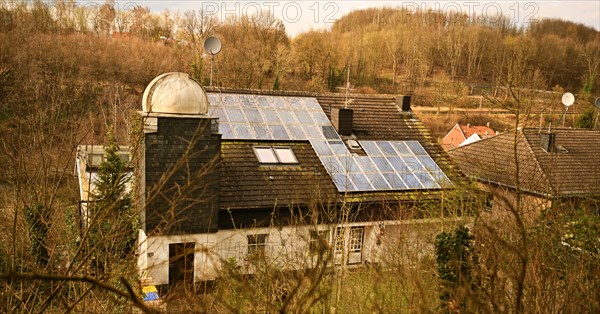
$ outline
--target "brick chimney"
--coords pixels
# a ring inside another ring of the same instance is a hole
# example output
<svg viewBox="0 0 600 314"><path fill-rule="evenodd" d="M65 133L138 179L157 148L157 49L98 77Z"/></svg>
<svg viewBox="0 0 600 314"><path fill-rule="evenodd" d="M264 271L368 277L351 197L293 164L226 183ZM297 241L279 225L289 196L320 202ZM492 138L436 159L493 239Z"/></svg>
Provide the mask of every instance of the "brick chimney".
<svg viewBox="0 0 600 314"><path fill-rule="evenodd" d="M331 121L333 125L336 129L340 135L352 135L353 121L353 110L345 108L333 108L331 111Z"/></svg>
<svg viewBox="0 0 600 314"><path fill-rule="evenodd" d="M396 105L400 107L401 107L402 111L405 112L410 112L411 110L411 96L409 95L404 95L402 96L398 96L394 99L396 99Z"/></svg>

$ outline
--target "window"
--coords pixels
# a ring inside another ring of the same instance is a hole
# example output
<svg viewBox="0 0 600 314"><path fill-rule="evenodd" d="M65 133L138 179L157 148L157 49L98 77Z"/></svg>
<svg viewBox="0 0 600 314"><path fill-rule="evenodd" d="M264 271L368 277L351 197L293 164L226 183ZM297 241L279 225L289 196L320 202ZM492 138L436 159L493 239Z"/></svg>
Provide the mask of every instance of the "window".
<svg viewBox="0 0 600 314"><path fill-rule="evenodd" d="M87 157L87 166L93 168L97 168L104 160L104 154L102 153L89 153Z"/></svg>
<svg viewBox="0 0 600 314"><path fill-rule="evenodd" d="M359 252L362 250L363 242L363 236L364 230L361 226L361 228L354 228L350 229L350 235L349 252Z"/></svg>
<svg viewBox="0 0 600 314"><path fill-rule="evenodd" d="M280 163L298 163L298 162L290 147L274 147L274 150L278 159L279 159Z"/></svg>
<svg viewBox="0 0 600 314"><path fill-rule="evenodd" d="M294 164L298 163L298 162L291 148L287 147L282 147L274 146L276 147L266 146L259 147L254 147L255 153L260 163L271 164Z"/></svg>
<svg viewBox="0 0 600 314"><path fill-rule="evenodd" d="M278 163L278 161L271 147L255 147L254 149L257 157L260 163Z"/></svg>
<svg viewBox="0 0 600 314"><path fill-rule="evenodd" d="M266 243L267 238L268 234L258 234L254 235L247 235L248 244L247 253L250 256L264 256L265 253Z"/></svg>
<svg viewBox="0 0 600 314"><path fill-rule="evenodd" d="M344 229L345 228L339 227L336 229L335 246L335 253L338 254L342 254L344 249L345 244L345 240Z"/></svg>

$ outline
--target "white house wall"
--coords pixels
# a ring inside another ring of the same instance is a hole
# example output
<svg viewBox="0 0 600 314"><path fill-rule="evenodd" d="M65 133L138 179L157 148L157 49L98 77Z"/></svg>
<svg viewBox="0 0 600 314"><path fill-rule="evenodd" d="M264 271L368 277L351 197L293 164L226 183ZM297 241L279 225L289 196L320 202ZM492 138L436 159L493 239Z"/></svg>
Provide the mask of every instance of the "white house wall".
<svg viewBox="0 0 600 314"><path fill-rule="evenodd" d="M169 276L169 244L195 242L194 271L196 282L217 279L224 261L233 261L247 273L252 273L252 263L246 260L248 245L247 235L268 234L265 250L270 262L276 267L293 270L312 267L314 260L309 251L310 230L314 230L314 226L298 226L294 227L244 229L240 230L221 230L213 234L173 235L169 236L149 236L140 246L140 254L138 263L142 277L150 279L154 285L168 284ZM364 227L364 234L361 264L370 263L415 262L424 256L431 255L433 251L433 239L451 220L416 220L409 222L394 221L344 224L344 227ZM329 230L329 244L333 246L335 242L333 238L336 225L319 225L318 230Z"/></svg>

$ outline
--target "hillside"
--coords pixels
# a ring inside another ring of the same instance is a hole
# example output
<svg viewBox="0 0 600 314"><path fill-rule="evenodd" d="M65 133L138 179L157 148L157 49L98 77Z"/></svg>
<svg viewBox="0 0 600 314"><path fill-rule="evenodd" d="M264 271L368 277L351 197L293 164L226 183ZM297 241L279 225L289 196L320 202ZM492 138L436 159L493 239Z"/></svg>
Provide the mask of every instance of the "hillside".
<svg viewBox="0 0 600 314"><path fill-rule="evenodd" d="M455 123L491 123L496 129L514 128L514 112L530 114L522 123L534 125L556 121L562 109L559 96L567 90L578 94L574 112L581 113L600 92L600 32L580 24L559 20L542 20L526 28L515 28L507 18L492 22L462 15L446 15L436 12L408 12L395 9L372 9L353 12L337 21L330 30L305 32L291 39L281 22L265 14L220 22L195 10L177 14L156 14L141 6L133 6L127 11L120 11L107 4L83 7L72 1L57 1L53 6L41 1L0 4L0 172L0 274L16 272L92 276L85 263L75 264L63 256L87 257L79 245L86 241L77 230L78 189L73 175L74 157L78 144L105 144L108 131L115 130L116 143L130 144L131 114L140 109L141 94L150 80L159 74L172 71L185 72L202 84L208 85L210 61L203 53L202 42L211 33L221 38L224 49L215 59L215 85L232 88L341 92L349 69L352 93L412 94L414 105L431 110L420 117L438 138ZM49 308L67 312L90 293L92 299L105 306L91 311L126 311L127 307L114 309L112 296L66 280L49 283L38 279L18 282L7 274L0 285L0 295L10 301L0 303L0 312L27 311ZM114 287L124 288L120 277L137 280L127 264L117 275L100 278ZM411 277L416 282L410 291L418 296L436 296L435 287L420 281ZM505 110L504 116L485 114L487 107ZM575 123L575 115L567 118L567 125ZM430 301L426 309L434 309L437 302ZM411 274L412 268L406 267L401 275ZM482 109L475 113L460 109ZM392 294L381 298L398 299Z"/></svg>

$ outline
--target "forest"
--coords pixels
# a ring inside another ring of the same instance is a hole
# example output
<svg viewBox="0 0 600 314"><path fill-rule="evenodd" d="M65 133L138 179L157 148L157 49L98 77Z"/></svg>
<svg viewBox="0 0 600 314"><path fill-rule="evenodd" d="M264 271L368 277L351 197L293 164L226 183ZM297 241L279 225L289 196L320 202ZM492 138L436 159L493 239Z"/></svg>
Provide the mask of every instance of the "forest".
<svg viewBox="0 0 600 314"><path fill-rule="evenodd" d="M201 45L207 36L219 36L224 48L216 57L214 85L232 88L321 92L344 92L348 70L353 93L413 94L415 106L460 108L499 107L517 113L508 91L519 90L520 101L543 106L558 102L563 91L576 93L579 114L589 109L600 92L600 31L581 24L558 19L542 19L525 27L517 27L507 16L495 19L459 14L386 8L358 10L340 18L330 29L305 32L292 37L288 35L282 22L265 13L221 21L198 10L157 13L139 5L117 10L112 1L81 7L75 0L0 2L0 183L0 312L112 311L116 308L127 312L136 296L133 264L114 266L114 272L95 281L88 276L91 263L90 243L80 237L73 220L79 199L76 179L72 174L77 145L106 143L108 130L114 130L111 139L120 144L130 143L136 125L130 117L140 108L141 93L150 80L159 74L172 71L185 72L204 85L209 85L210 61ZM597 216L582 216L583 232L592 248L587 255L552 246L560 239L548 236L548 230L571 230L566 216L532 230L527 242L532 248L526 257L504 241L482 242L508 250L497 262L505 275L517 270L520 258L527 260L528 281L523 283L525 305L514 305L513 296L497 294L515 283L504 277L483 285L477 270L465 265L471 277L480 279L477 290L470 283L453 290L464 297L463 312L479 308L502 312L569 312L599 309L598 248L592 241L600 225ZM399 264L392 270L369 269L355 274L342 291L337 289L340 312L353 311L357 299L361 310L375 312L405 311L414 312L439 311L434 260L424 265ZM234 267L223 288L224 304L257 312L276 311L278 302L272 295L273 286L262 286L255 301L254 287L239 281ZM438 136L465 116L422 119L432 123L433 134ZM447 241L462 241L468 258L477 259L463 240L471 236L459 231L446 234ZM492 121L507 128L511 127L512 117L496 121L492 116L474 116L472 121ZM273 269L266 269L253 285L272 281ZM571 294L541 294L558 286ZM209 306L213 300L194 299L195 306ZM333 293L326 284L310 291ZM367 298L350 287L372 292ZM410 277L415 269L427 275ZM534 117L524 123L538 123L539 117Z"/></svg>

